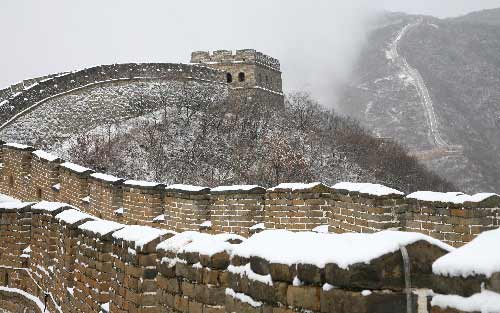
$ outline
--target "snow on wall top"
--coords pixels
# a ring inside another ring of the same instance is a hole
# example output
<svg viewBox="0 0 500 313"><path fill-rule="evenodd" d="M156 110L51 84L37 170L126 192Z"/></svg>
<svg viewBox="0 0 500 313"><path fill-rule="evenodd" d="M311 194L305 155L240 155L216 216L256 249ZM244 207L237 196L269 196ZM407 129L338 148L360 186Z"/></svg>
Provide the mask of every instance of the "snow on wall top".
<svg viewBox="0 0 500 313"><path fill-rule="evenodd" d="M394 252L399 250L401 246L405 246L423 240L451 252L454 248L440 241L425 235L417 233L390 231L384 231L372 234L349 233L341 234L325 234L309 232L292 232L284 230L266 230L253 236L234 248L233 254L248 258L252 256L262 257L270 262L289 265L296 264L312 264L322 268L329 263L335 263L340 267L346 269L350 266L357 263L367 263L385 254Z"/></svg>
<svg viewBox="0 0 500 313"><path fill-rule="evenodd" d="M145 245L156 239L169 233L174 233L168 231L154 228L146 226L132 225L131 226L127 226L117 231L111 236L116 239L120 239L129 242L134 242L136 248L141 248Z"/></svg>
<svg viewBox="0 0 500 313"><path fill-rule="evenodd" d="M80 229L84 230L89 231L100 236L104 236L112 232L116 231L125 227L125 225L116 222L104 220L98 220L96 221L90 221L83 224L78 227Z"/></svg>
<svg viewBox="0 0 500 313"><path fill-rule="evenodd" d="M191 231L180 233L164 241L157 245L157 250L160 250L178 253L187 252L197 252L203 255L211 256L218 253L226 251L229 255L236 245L232 244L227 241L232 240L242 241L247 240L241 236L233 234L221 234L213 235Z"/></svg>
<svg viewBox="0 0 500 313"><path fill-rule="evenodd" d="M211 189L207 187L189 185L179 184L174 184L166 187L167 190L177 190L181 191L194 192L208 191Z"/></svg>
<svg viewBox="0 0 500 313"><path fill-rule="evenodd" d="M124 183L124 185L134 186L143 187L157 187L162 185L161 183L144 181L136 180L126 180Z"/></svg>
<svg viewBox="0 0 500 313"><path fill-rule="evenodd" d="M219 186L211 189L212 192L223 192L242 191L251 191L259 189L260 189L264 191L266 190L262 187L257 185L234 185L230 186Z"/></svg>
<svg viewBox="0 0 500 313"><path fill-rule="evenodd" d="M8 202L0 202L0 209L11 210L18 210L26 208L31 206L35 203L33 202L21 202L17 200L16 201Z"/></svg>
<svg viewBox="0 0 500 313"><path fill-rule="evenodd" d="M500 229L481 233L472 241L450 253L443 256L434 262L433 267L433 272L439 275L456 277L461 276L465 278L470 276L483 275L490 277L495 273L500 273L500 250L497 248L500 241Z"/></svg>
<svg viewBox="0 0 500 313"><path fill-rule="evenodd" d="M41 159L51 162L58 160L59 158L58 156L48 153L42 150L37 150L32 152L32 153Z"/></svg>
<svg viewBox="0 0 500 313"><path fill-rule="evenodd" d="M61 167L65 168L77 173L83 173L92 172L94 171L90 169L73 163L68 162L64 162L66 163L61 164Z"/></svg>
<svg viewBox="0 0 500 313"><path fill-rule="evenodd" d="M404 195L404 193L398 190L387 187L383 185L378 184L366 183L360 183L340 182L331 187L332 189L339 190L346 190L351 192L355 192L377 196L400 195Z"/></svg>
<svg viewBox="0 0 500 313"><path fill-rule="evenodd" d="M55 202L42 201L32 206L32 209L35 210L52 212L56 211L65 207L71 207L71 206L65 203Z"/></svg>
<svg viewBox="0 0 500 313"><path fill-rule="evenodd" d="M32 147L27 145L15 143L5 143L4 146L10 147L23 150L27 150L32 148Z"/></svg>
<svg viewBox="0 0 500 313"><path fill-rule="evenodd" d="M451 203L458 204L463 204L467 202L478 203L488 199L492 197L500 197L499 195L492 193L480 193L473 195L469 195L459 192L452 192L444 193L428 191L419 191L408 195L406 198L418 200L422 201L437 202Z"/></svg>
<svg viewBox="0 0 500 313"><path fill-rule="evenodd" d="M452 309L458 310L461 312L473 312L492 313L496 313L500 312L500 294L491 291L485 290L480 293L470 296L472 297L466 298L455 295L438 295L434 296L431 302L431 306L437 306L443 309L451 308Z"/></svg>
<svg viewBox="0 0 500 313"><path fill-rule="evenodd" d="M9 202L21 202L21 201L12 197L2 194L0 194L0 203Z"/></svg>
<svg viewBox="0 0 500 313"><path fill-rule="evenodd" d="M102 173L94 173L90 175L90 176L94 178L108 182L114 183L119 181L123 180L123 179L110 175Z"/></svg>
<svg viewBox="0 0 500 313"><path fill-rule="evenodd" d="M68 224L74 224L88 219L89 220L98 220L98 218L80 211L76 209L70 209L62 212L56 215L55 217L57 220L66 222Z"/></svg>
<svg viewBox="0 0 500 313"><path fill-rule="evenodd" d="M313 182L315 183L310 183L306 184L302 183L282 183L277 186L268 189L268 191L285 190L290 190L295 191L312 189L313 188L322 185L322 183L318 182Z"/></svg>

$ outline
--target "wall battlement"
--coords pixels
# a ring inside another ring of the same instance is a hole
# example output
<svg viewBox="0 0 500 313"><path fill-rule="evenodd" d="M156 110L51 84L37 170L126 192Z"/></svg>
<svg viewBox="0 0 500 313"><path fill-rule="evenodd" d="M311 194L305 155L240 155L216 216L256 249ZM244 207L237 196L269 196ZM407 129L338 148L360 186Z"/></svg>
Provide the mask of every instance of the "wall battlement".
<svg viewBox="0 0 500 313"><path fill-rule="evenodd" d="M238 50L234 53L229 50L218 50L211 53L206 51L196 51L192 53L191 59L191 63L214 63L212 62L221 63L257 63L266 66L280 72L280 64L279 60L264 54L253 49L244 49L242 50Z"/></svg>
<svg viewBox="0 0 500 313"><path fill-rule="evenodd" d="M283 229L295 231L313 230L321 226L337 233L351 232L370 233L388 229L406 230L426 234L454 246L460 246L472 240L481 232L496 228L500 225L500 197L492 195L478 202L452 203L409 199L400 194L390 193L381 196L344 189L336 189L319 183L267 189L257 186L224 186L213 188L179 185L166 186L156 183L126 180L103 174L63 161L56 157L28 146L12 144L4 144L0 154L3 164L0 168L0 192L25 201L55 201L67 203L95 216L127 224L152 226L174 231L192 230L213 233L234 232L247 237L260 229Z"/></svg>
<svg viewBox="0 0 500 313"><path fill-rule="evenodd" d="M27 86L23 83L16 85L17 92L12 92L13 88L10 87L0 92L0 130L8 125L4 124L11 118L37 104L52 97L60 95L92 85L105 83L115 81L158 79L167 80L194 80L212 82L221 84L225 82L224 73L209 67L198 65L159 63L130 63L128 64L121 64L105 65L88 68L82 70L48 76L42 79L36 79L32 84Z"/></svg>

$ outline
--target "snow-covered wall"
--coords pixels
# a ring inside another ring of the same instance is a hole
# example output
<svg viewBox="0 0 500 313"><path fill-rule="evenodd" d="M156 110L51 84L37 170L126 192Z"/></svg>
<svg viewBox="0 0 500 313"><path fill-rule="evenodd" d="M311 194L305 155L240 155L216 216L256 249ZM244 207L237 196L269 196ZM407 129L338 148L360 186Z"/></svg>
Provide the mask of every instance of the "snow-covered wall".
<svg viewBox="0 0 500 313"><path fill-rule="evenodd" d="M83 89L98 84L108 83L112 81L132 81L154 79L159 79L173 81L183 81L188 80L207 81L215 83L225 83L225 78L224 73L204 66L189 65L183 64L157 63L131 63L127 64L118 64L98 66L77 71L48 76L45 78L33 81L33 85L28 81L6 89L0 92L0 130L4 127L19 114L24 114L49 99L70 92Z"/></svg>
<svg viewBox="0 0 500 313"><path fill-rule="evenodd" d="M406 306L405 281L400 248L405 246L410 258L413 288L431 288L432 262L454 248L423 234L390 231L373 234L319 234L311 232L297 233L283 230L265 231L247 239L234 233L213 235L192 231L180 233L139 225L127 225L97 218L63 203L46 202L28 203L18 202L0 202L0 220L9 222L0 227L0 235L4 242L0 256L0 290L17 291L41 305L40 313L46 304L48 312L139 312L143 311L196 313L201 312L278 312L285 307L312 312L339 312L346 303L354 305L359 313L377 312L400 313ZM0 308L5 308L2 301L12 299L0 291ZM417 309L416 297L412 295L412 308Z"/></svg>
<svg viewBox="0 0 500 313"><path fill-rule="evenodd" d="M333 186L326 186L320 183L300 184L283 184L267 190L258 186L221 186L214 188L180 185L165 186L159 183L127 180L100 173L62 160L52 155L28 146L13 144L4 144L1 150L3 164L0 168L0 192L27 201L57 201L70 204L87 213L121 223L153 226L174 231L198 230L210 233L220 233L229 232L247 236L265 229L283 229L297 231L313 230L318 232L329 231L339 233L349 232L370 233L387 229L398 229L424 233L454 246L460 246L470 241L482 232L499 226L500 196L493 194L479 194L472 196L455 193L444 193L421 192L406 196L397 190L376 184L340 183Z"/></svg>

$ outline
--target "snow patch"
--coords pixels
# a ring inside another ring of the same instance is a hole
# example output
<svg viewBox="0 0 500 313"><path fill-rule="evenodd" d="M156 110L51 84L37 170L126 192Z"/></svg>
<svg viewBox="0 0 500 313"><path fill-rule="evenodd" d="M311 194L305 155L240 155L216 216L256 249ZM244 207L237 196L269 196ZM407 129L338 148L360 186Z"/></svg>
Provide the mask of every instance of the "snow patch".
<svg viewBox="0 0 500 313"><path fill-rule="evenodd" d="M458 204L463 204L466 202L478 203L488 199L492 197L500 197L498 194L492 193L480 193L473 195L469 195L459 192L450 192L444 193L428 191L418 191L408 195L406 198L418 200L422 201L437 202L451 203Z"/></svg>
<svg viewBox="0 0 500 313"><path fill-rule="evenodd" d="M234 185L232 186L219 186L210 190L213 192L219 192L238 191L250 191L259 188L263 188L257 185Z"/></svg>
<svg viewBox="0 0 500 313"><path fill-rule="evenodd" d="M500 313L500 294L491 291L485 290L480 293L470 296L472 297L466 298L455 295L438 295L434 296L431 302L431 306L437 306L443 309L450 308L466 312L496 313Z"/></svg>
<svg viewBox="0 0 500 313"><path fill-rule="evenodd" d="M97 234L101 236L103 236L123 228L125 225L111 221L103 220L99 220L95 221L90 221L83 224L78 227L80 229L92 232L92 233Z"/></svg>
<svg viewBox="0 0 500 313"><path fill-rule="evenodd" d="M32 153L41 159L51 162L55 161L60 158L59 157L55 155L49 153L42 150L37 150L33 152Z"/></svg>
<svg viewBox="0 0 500 313"><path fill-rule="evenodd" d="M239 300L240 301L244 303L246 303L253 307L260 307L264 304L262 302L256 301L250 297L242 293L236 293L233 289L227 288L226 287L225 294Z"/></svg>
<svg viewBox="0 0 500 313"><path fill-rule="evenodd" d="M62 208L67 207L71 207L71 206L65 203L55 202L42 201L32 206L32 209L35 210L46 211L51 212L56 211Z"/></svg>
<svg viewBox="0 0 500 313"><path fill-rule="evenodd" d="M91 177L105 181L110 182L116 182L121 180L123 179L114 176L102 173L94 173L90 175L92 176Z"/></svg>
<svg viewBox="0 0 500 313"><path fill-rule="evenodd" d="M448 251L453 251L452 247L428 236L418 233L391 231L384 231L372 234L349 233L341 234L321 234L310 232L292 232L284 230L267 230L254 235L245 241L234 247L233 254L248 258L255 256L268 260L269 262L289 265L296 264L311 264L321 268L331 262L346 270L351 265L358 263L367 263L385 254L398 251L402 247L423 240Z"/></svg>
<svg viewBox="0 0 500 313"><path fill-rule="evenodd" d="M484 232L477 236L474 240L442 257L435 261L433 265L433 272L439 275L456 277L461 276L465 278L470 276L483 275L490 277L495 273L500 273L500 250L497 248L500 241L500 229L499 229Z"/></svg>
<svg viewBox="0 0 500 313"><path fill-rule="evenodd" d="M158 238L168 233L166 230L162 230L146 226L133 225L127 226L116 232L112 235L114 239L119 239L130 242L134 242L136 249L141 248L145 245Z"/></svg>
<svg viewBox="0 0 500 313"><path fill-rule="evenodd" d="M375 196L403 195L405 194L398 190L387 187L383 185L378 184L366 183L360 183L340 182L331 187L332 189L341 190L346 190L352 192L357 192L363 194L367 194Z"/></svg>
<svg viewBox="0 0 500 313"><path fill-rule="evenodd" d="M78 173L92 172L94 171L90 169L73 163L67 162L64 163L60 166L75 172Z"/></svg>
<svg viewBox="0 0 500 313"><path fill-rule="evenodd" d="M323 183L317 182L313 182L315 183L310 183L306 184L302 183L282 183L272 188L268 189L270 191L280 190L282 189L295 191L302 190L306 190L311 189L322 184Z"/></svg>
<svg viewBox="0 0 500 313"><path fill-rule="evenodd" d="M97 220L99 219L95 217L86 213L84 213L76 209L70 209L62 212L56 215L55 218L60 221L63 221L69 224L73 224L84 220L86 219Z"/></svg>

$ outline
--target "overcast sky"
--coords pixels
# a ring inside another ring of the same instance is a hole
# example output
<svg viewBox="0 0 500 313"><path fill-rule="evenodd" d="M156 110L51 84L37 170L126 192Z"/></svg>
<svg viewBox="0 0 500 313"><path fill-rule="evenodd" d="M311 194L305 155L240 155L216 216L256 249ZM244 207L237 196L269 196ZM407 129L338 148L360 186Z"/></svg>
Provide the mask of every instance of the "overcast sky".
<svg viewBox="0 0 500 313"><path fill-rule="evenodd" d="M285 81L285 88L289 90L305 88L322 93L332 80L341 79L348 74L364 38L366 17L376 10L400 11L445 17L461 15L473 11L487 8L500 7L500 0L352 0L348 1L332 0L255 0L251 1L221 0L134 1L124 0L93 0L79 1L57 0L0 0L0 88L26 78L95 65L122 62L189 62L190 51L245 48L255 48L280 59Z"/></svg>

